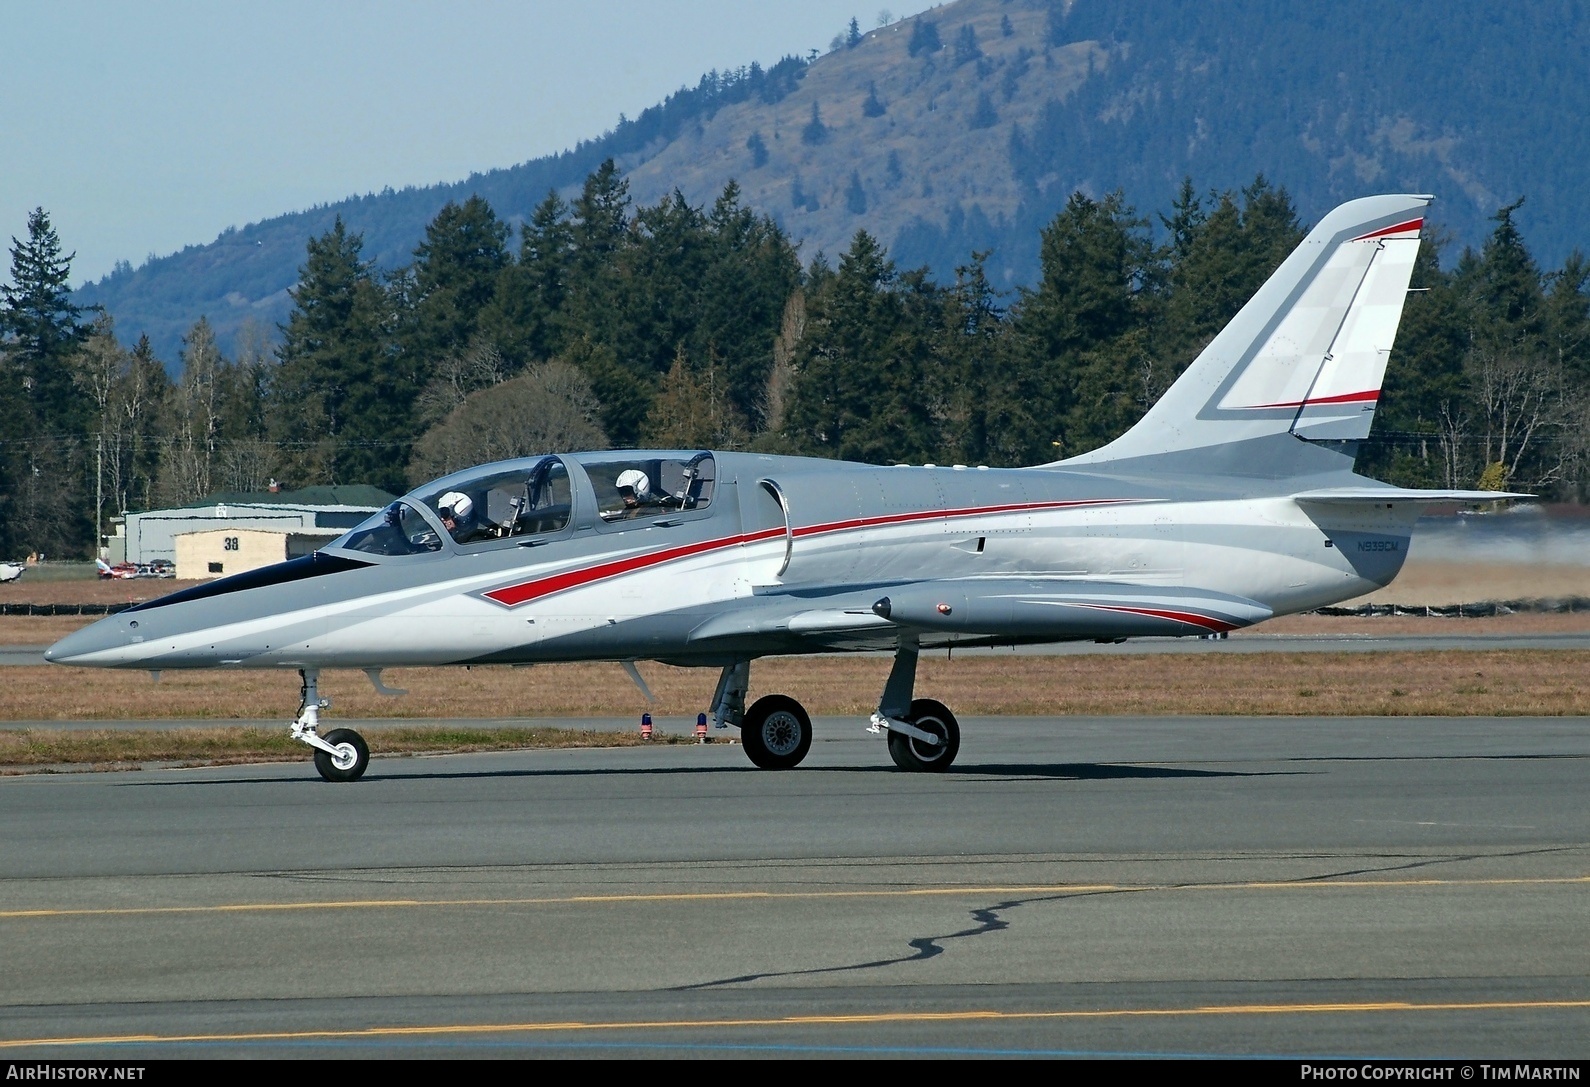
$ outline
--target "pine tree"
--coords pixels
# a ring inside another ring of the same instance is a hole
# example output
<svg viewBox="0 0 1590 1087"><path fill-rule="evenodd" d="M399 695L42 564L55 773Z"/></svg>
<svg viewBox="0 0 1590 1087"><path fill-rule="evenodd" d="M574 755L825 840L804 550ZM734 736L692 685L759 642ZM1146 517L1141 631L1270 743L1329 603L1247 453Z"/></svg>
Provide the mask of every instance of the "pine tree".
<svg viewBox="0 0 1590 1087"><path fill-rule="evenodd" d="M920 17L914 21L908 45L908 54L913 57L926 54L931 54L942 50L943 46L936 23Z"/></svg>
<svg viewBox="0 0 1590 1087"><path fill-rule="evenodd" d="M966 23L958 30L954 54L954 65L958 67L977 60L984 55L978 44L975 30L971 23Z"/></svg>
<svg viewBox="0 0 1590 1087"><path fill-rule="evenodd" d="M92 497L85 503L82 496L85 473L92 479L92 466L86 464L82 435L91 424L92 402L80 392L75 381L77 352L91 331L68 296L72 254L62 254L59 238L43 208L37 208L28 217L28 240L12 239L10 281L0 285L0 376L10 391L0 417L0 480L10 504L0 503L6 526L0 536L12 551L24 549L58 557L84 552L93 531Z"/></svg>
<svg viewBox="0 0 1590 1087"><path fill-rule="evenodd" d="M814 100L811 106L810 120L801 130L801 139L804 144L811 145L817 145L825 142L828 136L828 128L822 121L818 103Z"/></svg>
<svg viewBox="0 0 1590 1087"><path fill-rule="evenodd" d="M921 272L899 275L880 244L865 231L858 231L833 273L816 260L808 276L806 327L796 355L796 381L785 415L785 435L800 450L818 455L877 462L930 459L939 443L928 398L923 395L923 361L929 357L941 312L936 294Z"/></svg>
<svg viewBox="0 0 1590 1087"><path fill-rule="evenodd" d="M846 202L847 210L856 215L864 215L867 210L867 198L865 189L859 176L859 172L853 170L846 190Z"/></svg>
<svg viewBox="0 0 1590 1087"><path fill-rule="evenodd" d="M509 227L498 220L487 201L473 195L461 205L448 202L427 227L424 239L415 250L413 309L404 325L403 347L416 374L423 375L445 355L463 350L478 332L483 313L494 300L500 277L512 261L507 248Z"/></svg>
<svg viewBox="0 0 1590 1087"><path fill-rule="evenodd" d="M9 357L24 390L34 435L79 434L88 418L87 407L75 392L71 359L90 333L90 327L80 320L83 311L70 302L70 265L75 254L62 254L60 240L45 211L39 207L29 214L27 241L12 237L10 283L0 284L0 335L9 341Z"/></svg>
<svg viewBox="0 0 1590 1087"><path fill-rule="evenodd" d="M1164 274L1167 294L1163 327L1155 352L1173 379L1241 308L1305 235L1286 190L1272 188L1261 175L1239 195L1231 192L1211 194L1212 209L1191 198L1191 182L1184 180L1175 205L1176 213L1167 225L1172 231L1172 247Z"/></svg>
<svg viewBox="0 0 1590 1087"><path fill-rule="evenodd" d="M363 236L349 233L339 216L328 233L310 240L299 284L291 293L295 304L277 351L280 366L276 376L271 425L272 437L282 443L283 469L294 486L318 483L370 483L396 492L404 489L403 469L412 439L411 409L416 390L415 375L395 363L382 323L387 301L362 256Z"/></svg>
<svg viewBox="0 0 1590 1087"><path fill-rule="evenodd" d="M1021 404L1026 406L1025 418L1013 421L1013 432L1028 459L1045 459L1057 447L1064 456L1083 452L1113 438L1146 409L1136 368L1143 346L1135 336L1146 318L1139 296L1150 255L1144 227L1117 191L1099 202L1077 192L1041 235L1042 278L1036 291L1024 291L1013 320L1014 349L1021 361Z"/></svg>
<svg viewBox="0 0 1590 1087"><path fill-rule="evenodd" d="M573 202L570 229L566 300L562 310L561 348L569 357L589 355L577 346L582 340L587 346L610 342L611 331L620 317L623 291L614 274L614 263L627 243L630 223L628 185L610 158L586 178L580 196ZM595 372L589 375L603 406L609 406L616 389L607 388ZM623 433L607 421L610 436Z"/></svg>
<svg viewBox="0 0 1590 1087"><path fill-rule="evenodd" d="M567 299L574 242L568 206L554 190L538 205L522 228L518 260L502 268L494 300L483 309L478 324L481 336L501 350L510 371L516 372L534 361L544 361L560 351L566 335L564 307Z"/></svg>
<svg viewBox="0 0 1590 1087"><path fill-rule="evenodd" d="M771 219L741 205L738 186L732 181L727 184L707 215L708 259L702 278L695 328L689 340L692 357L715 359L724 394L740 419L761 426L766 385L774 359L774 346L789 297L799 288L800 264L790 240Z"/></svg>
<svg viewBox="0 0 1590 1087"><path fill-rule="evenodd" d="M986 273L987 251L973 253L969 263L957 267L955 284L942 293L945 314L933 354L934 364L924 388L934 405L940 433L940 462L1010 464L1010 451L1001 446L1013 407L1008 393L1005 315Z"/></svg>
<svg viewBox="0 0 1590 1087"><path fill-rule="evenodd" d="M864 100L862 110L865 117L878 117L884 115L886 111L886 107L877 94L875 82L869 81L869 88L868 97Z"/></svg>

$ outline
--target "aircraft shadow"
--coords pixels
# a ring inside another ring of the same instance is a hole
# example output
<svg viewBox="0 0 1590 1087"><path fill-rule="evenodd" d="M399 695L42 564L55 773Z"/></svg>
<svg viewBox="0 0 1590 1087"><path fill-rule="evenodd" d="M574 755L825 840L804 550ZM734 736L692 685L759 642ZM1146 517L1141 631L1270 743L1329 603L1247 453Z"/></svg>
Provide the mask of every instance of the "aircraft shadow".
<svg viewBox="0 0 1590 1087"><path fill-rule="evenodd" d="M996 763L955 766L942 775L917 775L886 765L833 766L809 767L798 770L798 774L857 774L907 777L973 778L1004 781L1021 780L1090 780L1266 777L1304 775L1310 771L1249 772L1204 770L1156 766L1086 763L1064 764L1026 764ZM363 786L415 781L480 780L521 778L534 779L660 777L706 775L762 775L770 772L748 765L741 767L692 767L513 769L402 774L370 773L359 782ZM235 785L327 784L310 773L282 776L173 781L136 781L117 783L116 787L139 788L175 788Z"/></svg>

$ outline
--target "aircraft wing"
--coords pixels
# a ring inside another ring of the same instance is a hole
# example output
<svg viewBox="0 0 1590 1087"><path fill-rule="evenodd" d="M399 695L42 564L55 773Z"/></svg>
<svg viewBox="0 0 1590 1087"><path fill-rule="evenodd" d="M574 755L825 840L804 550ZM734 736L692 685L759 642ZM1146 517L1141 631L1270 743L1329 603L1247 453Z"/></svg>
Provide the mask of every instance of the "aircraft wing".
<svg viewBox="0 0 1590 1087"><path fill-rule="evenodd" d="M1220 633L1256 623L1273 616L1270 607L1250 599L1192 588L1053 579L979 579L933 581L902 586L881 593L873 609L896 625L946 633L1037 638L1115 638Z"/></svg>
<svg viewBox="0 0 1590 1087"><path fill-rule="evenodd" d="M845 601L835 601L824 607L805 607L792 600L718 615L697 626L688 637L692 645L723 639L744 638L788 638L797 640L848 641L850 636L895 629L889 620L874 613L870 605L878 594L867 594L864 599L847 592Z"/></svg>
<svg viewBox="0 0 1590 1087"><path fill-rule="evenodd" d="M767 601L756 608L716 616L699 625L689 637L693 646L724 640L764 640L857 646L881 640L892 643L901 628L918 631L931 640L936 635L957 635L979 640L1102 639L1220 633L1260 622L1274 614L1268 606L1242 597L1172 586L1153 586L1057 579L976 578L935 580L885 587L861 595L852 590L820 607L803 607L794 599Z"/></svg>
<svg viewBox="0 0 1590 1087"><path fill-rule="evenodd" d="M1322 504L1355 505L1403 502L1426 503L1461 503L1468 504L1532 498L1536 496L1521 493L1467 490L1429 490L1388 487L1345 487L1323 488L1297 493L1291 496L1295 501Z"/></svg>

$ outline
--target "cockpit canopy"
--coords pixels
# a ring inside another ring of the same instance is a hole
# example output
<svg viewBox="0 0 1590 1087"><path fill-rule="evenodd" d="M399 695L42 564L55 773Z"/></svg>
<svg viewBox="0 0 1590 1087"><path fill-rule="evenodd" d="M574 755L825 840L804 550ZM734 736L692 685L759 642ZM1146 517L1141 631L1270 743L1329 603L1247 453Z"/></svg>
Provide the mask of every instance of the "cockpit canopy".
<svg viewBox="0 0 1590 1087"><path fill-rule="evenodd" d="M679 456L612 453L584 454L577 459L546 456L489 464L449 475L417 489L371 517L328 546L382 557L416 555L452 548L471 549L504 540L553 535L568 528L575 513L575 482L570 475L571 469L583 476L596 496L596 523L621 527L626 520L656 517L660 511L704 511L711 503L716 471L710 452ZM581 517L593 519L589 508Z"/></svg>

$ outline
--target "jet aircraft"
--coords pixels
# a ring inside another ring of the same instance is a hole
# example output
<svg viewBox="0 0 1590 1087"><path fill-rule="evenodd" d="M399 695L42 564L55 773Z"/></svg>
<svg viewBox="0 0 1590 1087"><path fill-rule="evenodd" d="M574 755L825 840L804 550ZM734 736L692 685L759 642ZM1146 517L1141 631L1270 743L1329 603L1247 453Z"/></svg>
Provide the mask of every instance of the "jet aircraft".
<svg viewBox="0 0 1590 1087"><path fill-rule="evenodd" d="M1368 435L1414 264L1428 196L1386 195L1353 200L1328 214L1133 429L1103 448L1039 467L885 466L707 450L623 450L535 456L467 469L418 488L314 554L183 590L126 610L58 641L45 656L62 664L158 670L196 668L297 670L303 699L291 735L307 744L324 779L354 781L368 767L367 743L349 728L321 733L320 669L361 668L384 694L383 668L599 660L620 662L644 692L637 660L719 669L711 710L719 727L736 726L750 761L766 769L795 768L812 744L812 722L797 699L777 693L746 704L751 663L767 655L882 649L895 655L870 722L901 769L942 772L956 760L961 732L951 709L914 691L918 653L934 648L1218 634L1358 596L1390 582L1404 562L1415 520L1426 503L1523 497L1487 492L1400 489L1353 474L1356 444Z"/></svg>

